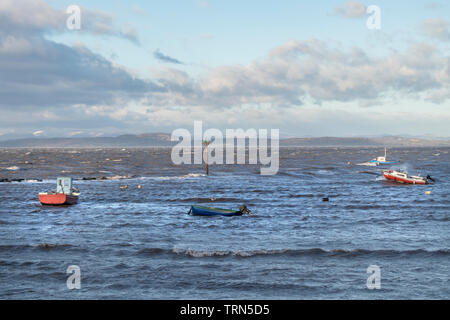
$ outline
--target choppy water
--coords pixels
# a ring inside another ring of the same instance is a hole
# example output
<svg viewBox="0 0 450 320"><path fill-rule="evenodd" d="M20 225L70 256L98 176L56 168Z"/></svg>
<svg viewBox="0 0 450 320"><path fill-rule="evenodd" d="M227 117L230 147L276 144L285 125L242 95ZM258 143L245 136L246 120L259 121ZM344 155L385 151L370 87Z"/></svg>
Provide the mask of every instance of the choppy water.
<svg viewBox="0 0 450 320"><path fill-rule="evenodd" d="M260 176L258 166L211 166L211 176L205 177L201 166L171 165L169 148L143 149L96 149L90 150L0 149L0 179L26 179L22 182L0 182L0 299L7 299L258 299L419 299L450 299L450 196L450 149L422 148L390 150L389 156L403 161L412 173L418 172L438 178L436 185L426 186L397 185L382 180L379 168L357 166L352 163L364 162L385 152L381 149L327 148L281 148L280 153L280 172L274 176ZM67 175L79 179L108 178L104 180L78 180L74 183L82 192L79 204L69 207L44 207L39 204L38 192L53 189L57 175ZM256 216L206 218L186 215L190 205L196 203L236 209L244 202ZM366 286L368 265L378 265L381 269L381 290L369 290ZM70 264L81 267L81 290L68 290L66 270ZM322 197L329 197L330 202L323 202ZM119 189L126 183L128 190Z"/></svg>

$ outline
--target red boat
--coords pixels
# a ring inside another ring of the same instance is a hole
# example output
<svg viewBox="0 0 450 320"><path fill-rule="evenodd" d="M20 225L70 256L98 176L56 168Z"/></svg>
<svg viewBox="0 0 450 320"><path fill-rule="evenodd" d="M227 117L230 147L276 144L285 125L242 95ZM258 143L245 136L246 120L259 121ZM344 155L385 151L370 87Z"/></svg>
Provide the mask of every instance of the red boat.
<svg viewBox="0 0 450 320"><path fill-rule="evenodd" d="M57 189L54 191L43 193L39 193L39 199L41 204L46 205L71 205L77 203L80 193L77 189L72 187L72 178L57 178Z"/></svg>
<svg viewBox="0 0 450 320"><path fill-rule="evenodd" d="M48 205L71 205L77 203L78 199L79 193L73 193L70 195L65 194L61 193L39 193L39 199L41 203L41 204Z"/></svg>
<svg viewBox="0 0 450 320"><path fill-rule="evenodd" d="M401 171L389 170L390 171L385 170L384 172L383 170L383 175L386 179L400 183L411 184L418 184L423 185L431 183L430 180L432 181L431 177L427 176L426 178L419 176L410 176L405 172Z"/></svg>

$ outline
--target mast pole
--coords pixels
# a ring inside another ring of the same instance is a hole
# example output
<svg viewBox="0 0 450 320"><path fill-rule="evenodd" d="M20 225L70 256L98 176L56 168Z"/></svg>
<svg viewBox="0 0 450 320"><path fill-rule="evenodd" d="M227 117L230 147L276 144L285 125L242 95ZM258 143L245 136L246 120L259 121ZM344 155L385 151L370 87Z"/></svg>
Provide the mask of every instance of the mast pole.
<svg viewBox="0 0 450 320"><path fill-rule="evenodd" d="M204 140L203 143L204 147L205 145L206 159L206 175L209 175L209 171L208 154L208 147L211 142L212 141L206 140Z"/></svg>
<svg viewBox="0 0 450 320"><path fill-rule="evenodd" d="M208 145L206 145L206 175L209 175L209 171L208 156Z"/></svg>

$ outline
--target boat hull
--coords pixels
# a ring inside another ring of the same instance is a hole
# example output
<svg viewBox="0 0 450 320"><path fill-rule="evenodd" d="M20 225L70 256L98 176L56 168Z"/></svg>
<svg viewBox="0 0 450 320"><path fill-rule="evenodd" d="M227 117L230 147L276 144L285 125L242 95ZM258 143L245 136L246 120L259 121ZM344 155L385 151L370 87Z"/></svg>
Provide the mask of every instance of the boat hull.
<svg viewBox="0 0 450 320"><path fill-rule="evenodd" d="M416 184L423 185L428 184L426 180L409 178L399 177L388 172L384 172L383 175L388 180L400 183L409 184Z"/></svg>
<svg viewBox="0 0 450 320"><path fill-rule="evenodd" d="M397 164L400 162L396 161L381 161L371 160L371 163L375 163L377 165L390 165Z"/></svg>
<svg viewBox="0 0 450 320"><path fill-rule="evenodd" d="M190 215L203 216L241 216L243 213L239 211L235 211L231 210L214 208L210 207L196 206L191 206L191 208L189 212Z"/></svg>
<svg viewBox="0 0 450 320"><path fill-rule="evenodd" d="M57 194L39 194L39 199L41 204L46 205L72 205L78 202L78 196L74 195L69 195L61 193Z"/></svg>

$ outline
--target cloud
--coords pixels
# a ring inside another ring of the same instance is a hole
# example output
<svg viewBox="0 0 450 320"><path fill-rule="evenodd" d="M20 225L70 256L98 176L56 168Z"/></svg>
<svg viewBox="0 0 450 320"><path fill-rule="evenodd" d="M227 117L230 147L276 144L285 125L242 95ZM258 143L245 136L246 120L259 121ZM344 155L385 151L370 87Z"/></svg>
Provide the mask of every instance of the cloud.
<svg viewBox="0 0 450 320"><path fill-rule="evenodd" d="M39 130L34 132L33 133L34 136L38 136L44 133L44 131L43 130Z"/></svg>
<svg viewBox="0 0 450 320"><path fill-rule="evenodd" d="M85 132L81 131L76 131L68 133L68 136L71 137L83 134Z"/></svg>
<svg viewBox="0 0 450 320"><path fill-rule="evenodd" d="M207 8L211 5L210 4L208 0L196 0L196 5L201 8Z"/></svg>
<svg viewBox="0 0 450 320"><path fill-rule="evenodd" d="M45 2L41 0L2 0L0 3L0 34L15 35L35 35L39 36L43 33L58 32L65 32L66 22L69 16L64 10L57 10L51 7ZM86 32L98 35L114 36L126 39L136 44L139 44L137 31L131 26L119 27L114 22L116 19L111 14L98 10L90 10L81 6L81 29L77 32Z"/></svg>
<svg viewBox="0 0 450 320"><path fill-rule="evenodd" d="M390 96L405 97L421 94L428 100L441 101L450 98L449 57L428 44L415 44L403 53L394 52L384 57L375 58L360 49L343 50L331 46L324 41L314 40L291 41L272 50L268 57L253 62L247 65L224 66L215 68L196 79L181 71L169 68L155 74L154 79L166 90L153 93L149 99L148 103L155 106L209 106L213 108L228 108L234 106L258 105L283 106L299 106L310 100L318 104L335 101L346 102L356 102L360 104L376 104L377 99L383 99Z"/></svg>
<svg viewBox="0 0 450 320"><path fill-rule="evenodd" d="M211 40L215 38L214 34L208 33L204 33L200 35L200 38L207 40Z"/></svg>
<svg viewBox="0 0 450 320"><path fill-rule="evenodd" d="M2 0L0 3L0 32L8 34L12 33L16 34L21 33L35 33L35 34L50 30L63 30L65 26L65 21L67 17L62 11L58 11L52 8L46 3L40 0Z"/></svg>
<svg viewBox="0 0 450 320"><path fill-rule="evenodd" d="M87 31L99 35L104 35L113 36L125 39L137 45L141 44L140 43L138 34L135 28L130 25L119 27L113 23L116 19L113 15L97 10L93 11L85 8L81 8L81 25L81 31Z"/></svg>
<svg viewBox="0 0 450 320"><path fill-rule="evenodd" d="M153 56L157 59L161 61L166 63L179 64L183 64L182 62L176 59L166 55L160 52L159 49L158 49L153 52Z"/></svg>
<svg viewBox="0 0 450 320"><path fill-rule="evenodd" d="M129 6L130 13L131 12L137 15L147 15L147 11L143 8L135 4L133 4L133 6L132 4L130 8Z"/></svg>
<svg viewBox="0 0 450 320"><path fill-rule="evenodd" d="M444 101L449 98L449 58L427 44L415 44L403 53L394 52L384 57L375 58L358 48L344 50L315 39L288 42L271 50L268 56L245 65L231 65L212 68L207 73L194 78L187 73L173 68L162 68L154 74L152 81L136 78L127 71L81 45L69 46L52 42L44 37L47 19L52 10L43 10L44 18L35 17L30 21L22 21L20 14L16 14L17 8L11 9L8 28L22 30L18 33L0 33L0 96L0 108L42 108L55 115L55 108L71 108L84 105L83 110L105 106L111 108L101 116L114 115L115 119L122 119L133 113L123 111L132 102L148 106L169 108L176 107L195 108L201 106L216 108L245 107L249 105L257 105L275 107L300 106L309 101L319 104L332 101L355 102L361 105L374 105L378 100L390 95L405 96L421 93L423 98L435 102ZM157 50L153 54L161 61L177 65L183 63ZM2 1L0 12L6 11ZM42 31L36 33L35 27Z"/></svg>
<svg viewBox="0 0 450 320"><path fill-rule="evenodd" d="M422 22L422 27L424 31L428 36L436 38L445 41L450 41L450 33L449 22L438 18L431 18Z"/></svg>
<svg viewBox="0 0 450 320"><path fill-rule="evenodd" d="M5 38L0 37L0 67L2 71L0 75L0 107L51 107L81 104L91 105L96 104L119 104L123 101L142 97L158 87L150 82L137 79L101 56L82 46L72 47L52 42L42 38L18 38L10 36Z"/></svg>
<svg viewBox="0 0 450 320"><path fill-rule="evenodd" d="M358 18L362 17L366 15L366 6L362 3L358 1L348 1L335 8L334 12L338 15L347 18Z"/></svg>
<svg viewBox="0 0 450 320"><path fill-rule="evenodd" d="M0 109L11 108L34 108L47 109L69 107L76 105L86 105L109 104L119 106L125 105L131 100L139 100L154 90L162 90L156 84L136 78L123 69L101 56L80 45L69 46L48 40L45 36L48 32L58 32L64 28L66 15L49 7L46 3L39 0L17 1L4 0L0 4ZM116 31L111 26L109 17L103 13L90 11L86 20L92 22L84 24L92 33L113 35ZM131 39L135 38L132 33L127 36Z"/></svg>
<svg viewBox="0 0 450 320"><path fill-rule="evenodd" d="M424 6L425 9L436 10L443 8L445 6L441 3L437 2L428 2L430 3L426 3Z"/></svg>
<svg viewBox="0 0 450 320"><path fill-rule="evenodd" d="M126 70L80 44L70 46L57 43L46 38L47 33L63 31L66 16L37 0L13 2L5 0L0 3L0 109L2 113L0 125L3 131L14 127L18 132L38 127L48 135L81 131L96 130L109 134L118 128L132 130L152 131L144 124L173 123L184 123L189 119L215 118L220 123L235 123L257 121L269 123L276 118L281 123L296 116L301 117L305 108L321 110L331 104L340 103L350 107L377 106L380 102L393 101L397 98L441 104L450 99L450 56L425 43L412 44L408 49L376 57L359 48L345 48L315 39L290 41L273 49L264 57L243 65L226 65L209 69L206 73L195 76L175 68L183 62L155 50L155 59L169 63L155 71L151 79L139 79ZM89 33L125 37L107 16L97 14L85 27ZM33 15L34 8L39 12Z"/></svg>

